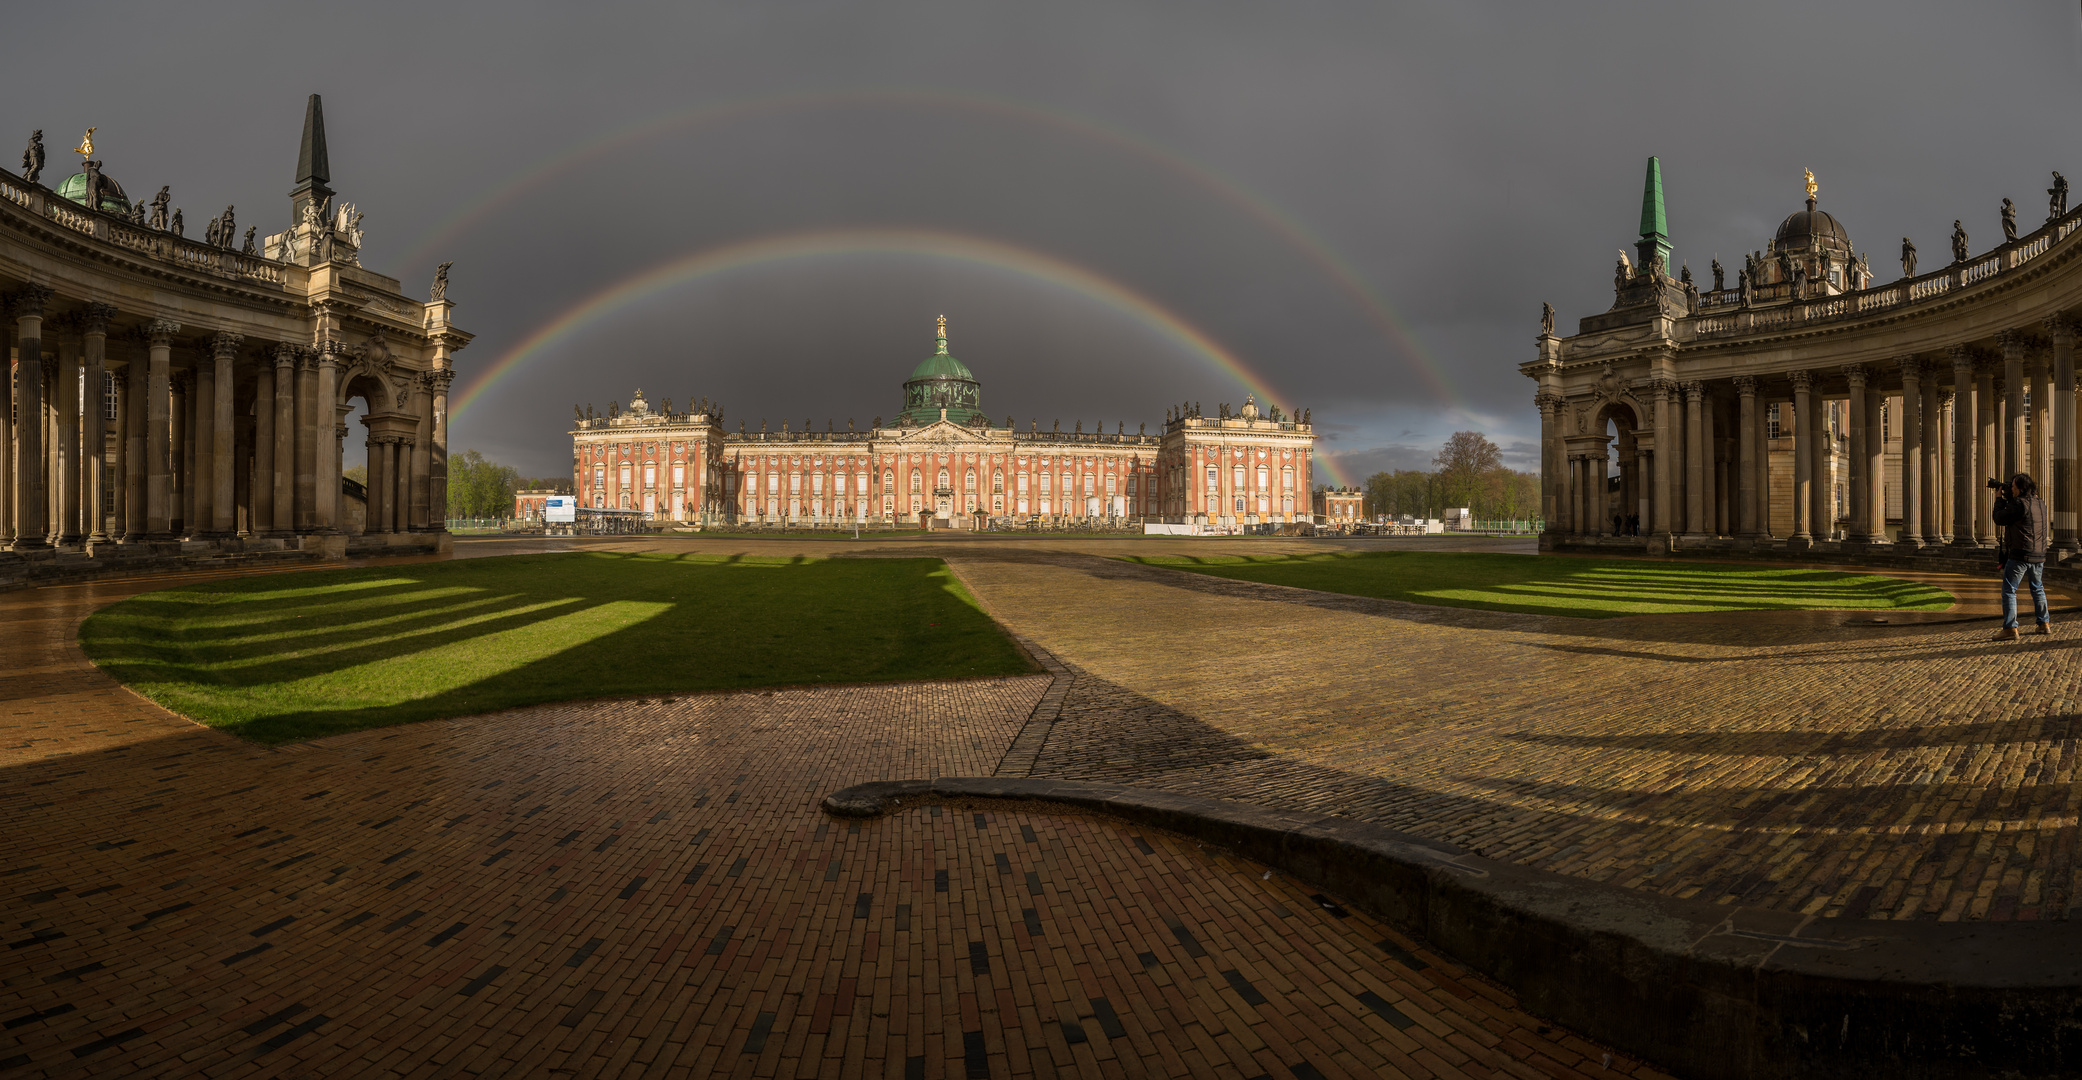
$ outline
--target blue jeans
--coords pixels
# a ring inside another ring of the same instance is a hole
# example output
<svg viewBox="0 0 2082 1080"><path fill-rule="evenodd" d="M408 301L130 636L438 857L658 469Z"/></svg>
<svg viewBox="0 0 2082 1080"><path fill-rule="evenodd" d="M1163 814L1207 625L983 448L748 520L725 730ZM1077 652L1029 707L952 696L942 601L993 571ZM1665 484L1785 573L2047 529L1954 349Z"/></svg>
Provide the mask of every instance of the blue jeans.
<svg viewBox="0 0 2082 1080"><path fill-rule="evenodd" d="M2017 590L2020 582L2028 578L2037 622L2043 625L2049 621L2049 607L2043 584L2043 564L2012 560L2004 567L2001 601L2004 628L2018 627Z"/></svg>

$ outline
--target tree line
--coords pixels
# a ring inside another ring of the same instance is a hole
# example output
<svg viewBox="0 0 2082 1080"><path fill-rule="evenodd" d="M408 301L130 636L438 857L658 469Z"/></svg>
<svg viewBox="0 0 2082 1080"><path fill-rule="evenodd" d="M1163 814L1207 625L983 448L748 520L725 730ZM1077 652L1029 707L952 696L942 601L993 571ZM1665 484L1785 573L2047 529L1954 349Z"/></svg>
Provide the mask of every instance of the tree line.
<svg viewBox="0 0 2082 1080"><path fill-rule="evenodd" d="M1501 449L1481 432L1463 431L1452 434L1432 460L1433 470L1406 469L1374 473L1364 483L1366 513L1394 517L1437 518L1448 508L1467 507L1477 520L1525 520L1540 515L1539 474L1508 469L1501 461Z"/></svg>
<svg viewBox="0 0 2082 1080"><path fill-rule="evenodd" d="M561 494L571 494L571 477L522 477L516 469L487 459L479 451L472 449L450 457L448 464L448 517L453 518L484 519L513 517L516 492L522 490L548 490Z"/></svg>

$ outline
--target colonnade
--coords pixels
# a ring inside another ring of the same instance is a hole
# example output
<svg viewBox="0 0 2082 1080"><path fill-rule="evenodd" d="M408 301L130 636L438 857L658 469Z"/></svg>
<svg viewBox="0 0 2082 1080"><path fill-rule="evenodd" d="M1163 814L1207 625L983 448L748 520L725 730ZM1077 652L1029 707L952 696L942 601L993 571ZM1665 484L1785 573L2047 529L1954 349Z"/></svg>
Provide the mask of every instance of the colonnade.
<svg viewBox="0 0 2082 1080"><path fill-rule="evenodd" d="M1917 548L1993 544L1992 495L1983 481L2023 472L2033 475L2052 510L2055 548L2077 551L2082 475L2076 468L2075 323L2059 316L2032 330L2004 329L1993 340L1883 360L1685 381L1659 374L1633 386L1580 400L1542 392L1543 466L1552 531L1586 537L1614 534L1608 474L1612 443L1618 441L1621 533L1635 517L1641 536L1782 540L1792 547L1836 540ZM1780 439L1791 437L1791 460L1772 469L1770 421L1773 405L1779 405ZM1900 511L1888 514L1890 472ZM1666 371L1675 365L1666 357L1653 362Z"/></svg>
<svg viewBox="0 0 2082 1080"><path fill-rule="evenodd" d="M62 547L334 534L344 529L340 455L353 395L370 397L368 533L437 532L445 528L447 393L452 374L444 365L411 375L411 391L399 395L393 384L399 370L373 370L346 343L269 344L255 351L237 332L185 338L180 323L148 317L116 333L117 308L92 301L57 319L46 319L52 291L28 284L10 296L18 359L12 380L0 380L0 539L16 552Z"/></svg>

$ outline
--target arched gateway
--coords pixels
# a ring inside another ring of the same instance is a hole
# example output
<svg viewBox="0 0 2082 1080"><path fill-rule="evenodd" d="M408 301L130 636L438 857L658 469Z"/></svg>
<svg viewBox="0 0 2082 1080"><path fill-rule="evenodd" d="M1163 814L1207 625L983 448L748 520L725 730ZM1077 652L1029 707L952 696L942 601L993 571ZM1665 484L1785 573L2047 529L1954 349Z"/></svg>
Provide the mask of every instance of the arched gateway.
<svg viewBox="0 0 2082 1080"><path fill-rule="evenodd" d="M444 267L427 302L408 299L397 281L360 266L361 212L333 200L320 99L310 96L286 229L257 240L258 226L239 232L233 207L209 221L202 241L187 238L169 190L135 201L92 160L53 190L31 176L0 175L0 286L11 328L11 376L0 389L0 535L13 562L27 566L68 548L113 563L134 555L294 549L337 556L349 548L430 550L445 547L447 401L452 355L472 338L452 325ZM340 471L345 417L365 403L370 472L365 513L348 514Z"/></svg>
<svg viewBox="0 0 2082 1080"><path fill-rule="evenodd" d="M1918 275L1916 245L1903 240L1900 278L1885 284L1841 222L1819 208L1818 187L1808 175L1805 202L1732 275L1714 260L1708 289L1674 255L1666 228L1659 162L1650 158L1635 256L1617 260L1612 308L1580 320L1577 334L1558 337L1547 314L1534 359L1520 370L1538 382L1546 527L1542 547L1632 545L1652 551L1909 551L1971 550L1994 542L1985 479L2024 470L2039 478L2053 505L2056 549L2063 558L2077 553L2082 481L2076 470L2075 317L2082 307L2082 211L2069 211L2057 173L2044 226L1973 256L1963 224L1954 223L1949 265Z"/></svg>

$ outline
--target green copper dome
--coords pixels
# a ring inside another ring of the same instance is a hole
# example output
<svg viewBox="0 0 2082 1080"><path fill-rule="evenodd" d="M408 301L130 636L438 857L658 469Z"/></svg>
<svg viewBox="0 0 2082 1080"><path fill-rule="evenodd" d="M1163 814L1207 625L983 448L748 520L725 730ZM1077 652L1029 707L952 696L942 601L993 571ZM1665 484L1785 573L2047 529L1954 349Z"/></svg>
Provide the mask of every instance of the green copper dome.
<svg viewBox="0 0 2082 1080"><path fill-rule="evenodd" d="M945 321L943 316L939 322L937 351L915 367L905 384L905 409L894 421L898 426L921 425L934 422L942 418L967 426L989 426L989 419L980 411L980 385L970 370L948 352Z"/></svg>
<svg viewBox="0 0 2082 1080"><path fill-rule="evenodd" d="M128 214L132 207L120 186L104 173L105 185L102 196L100 209L106 212ZM87 177L84 171L68 177L56 190L58 195L85 206L87 195Z"/></svg>

